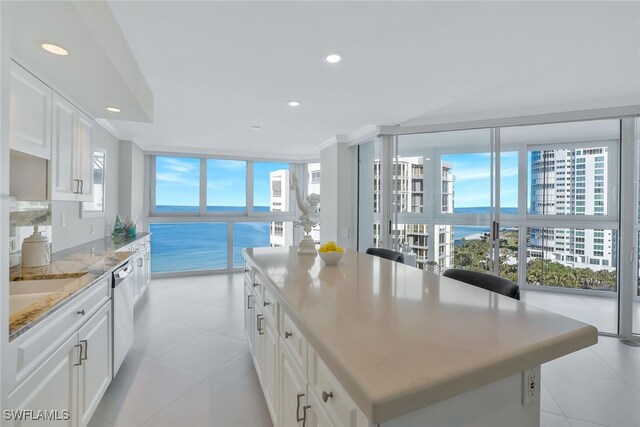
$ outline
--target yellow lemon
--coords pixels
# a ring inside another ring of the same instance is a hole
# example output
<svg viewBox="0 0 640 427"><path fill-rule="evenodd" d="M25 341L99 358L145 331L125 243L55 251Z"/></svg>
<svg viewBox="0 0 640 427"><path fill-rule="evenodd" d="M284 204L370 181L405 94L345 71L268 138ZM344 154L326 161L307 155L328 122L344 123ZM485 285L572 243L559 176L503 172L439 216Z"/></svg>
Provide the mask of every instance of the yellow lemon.
<svg viewBox="0 0 640 427"><path fill-rule="evenodd" d="M344 249L340 247L337 247L336 250L336 252L344 252Z"/></svg>
<svg viewBox="0 0 640 427"><path fill-rule="evenodd" d="M326 246L327 250L331 251L335 251L336 249L336 243L334 241L330 241L326 243Z"/></svg>

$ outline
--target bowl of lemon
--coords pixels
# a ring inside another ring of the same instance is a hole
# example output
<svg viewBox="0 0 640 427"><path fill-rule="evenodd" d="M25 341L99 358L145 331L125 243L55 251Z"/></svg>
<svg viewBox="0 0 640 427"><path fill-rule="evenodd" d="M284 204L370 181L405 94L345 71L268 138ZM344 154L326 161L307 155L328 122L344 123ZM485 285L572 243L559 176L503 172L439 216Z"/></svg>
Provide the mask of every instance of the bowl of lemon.
<svg viewBox="0 0 640 427"><path fill-rule="evenodd" d="M340 261L344 255L344 248L338 247L334 241L329 241L319 247L318 252L321 258L326 265L337 265Z"/></svg>

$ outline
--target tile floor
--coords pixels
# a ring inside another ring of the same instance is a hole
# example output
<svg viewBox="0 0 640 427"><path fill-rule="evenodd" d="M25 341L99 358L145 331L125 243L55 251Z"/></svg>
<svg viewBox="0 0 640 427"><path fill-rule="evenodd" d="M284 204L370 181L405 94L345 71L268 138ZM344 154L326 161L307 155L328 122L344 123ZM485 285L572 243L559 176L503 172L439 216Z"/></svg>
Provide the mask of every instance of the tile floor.
<svg viewBox="0 0 640 427"><path fill-rule="evenodd" d="M115 380L111 384L90 422L90 426L212 426L221 427L244 426L272 426L243 335L243 286L241 274L153 280L147 293L136 308L134 344ZM606 426L613 427L640 426L640 347L629 347L612 338L602 337L597 345L546 364L542 370L541 426Z"/></svg>

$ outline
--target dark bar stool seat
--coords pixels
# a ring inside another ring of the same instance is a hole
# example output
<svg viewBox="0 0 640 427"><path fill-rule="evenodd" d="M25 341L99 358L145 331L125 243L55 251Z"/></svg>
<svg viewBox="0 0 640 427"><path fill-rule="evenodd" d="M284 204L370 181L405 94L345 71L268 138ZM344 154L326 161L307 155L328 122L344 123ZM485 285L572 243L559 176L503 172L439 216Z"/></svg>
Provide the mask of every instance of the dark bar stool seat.
<svg viewBox="0 0 640 427"><path fill-rule="evenodd" d="M520 300L519 286L515 283L507 279L496 276L491 274L461 269L452 268L447 270L443 273L443 276L494 292L519 300Z"/></svg>
<svg viewBox="0 0 640 427"><path fill-rule="evenodd" d="M404 257L402 253L395 251L383 248L368 248L366 253L371 255L383 258L401 263L404 263Z"/></svg>

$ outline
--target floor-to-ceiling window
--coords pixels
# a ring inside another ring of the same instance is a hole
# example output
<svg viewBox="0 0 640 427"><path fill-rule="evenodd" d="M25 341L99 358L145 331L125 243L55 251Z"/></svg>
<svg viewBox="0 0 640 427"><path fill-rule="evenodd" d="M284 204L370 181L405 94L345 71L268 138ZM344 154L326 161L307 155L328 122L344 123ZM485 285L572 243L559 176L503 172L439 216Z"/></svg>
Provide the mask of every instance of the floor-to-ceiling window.
<svg viewBox="0 0 640 427"><path fill-rule="evenodd" d="M299 231L292 225L297 213L294 196L290 190L291 175L296 172L303 190L319 189L319 182L307 183L308 164L294 164L283 162L258 162L244 160L171 156L152 156L150 173L151 191L148 223L152 234L152 268L154 274L166 273L224 271L241 268L243 264L241 249L248 247L272 247L293 245L300 238ZM313 178L319 178L319 165L313 168Z"/></svg>
<svg viewBox="0 0 640 427"><path fill-rule="evenodd" d="M439 270L455 267L492 272L518 282L523 287L524 300L597 326L602 333L618 333L618 260L620 153L620 120L593 121L403 135L395 136L389 161L394 165L390 202L393 238L388 241L388 247L399 248L406 242L418 256L418 267L429 268L437 264ZM370 193L369 182L360 184ZM386 152L381 138L379 151Z"/></svg>

